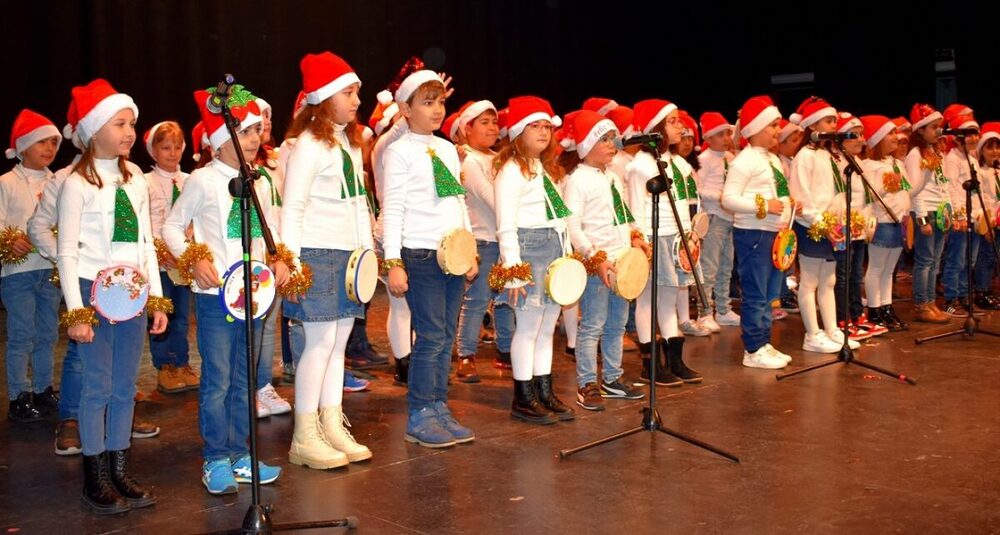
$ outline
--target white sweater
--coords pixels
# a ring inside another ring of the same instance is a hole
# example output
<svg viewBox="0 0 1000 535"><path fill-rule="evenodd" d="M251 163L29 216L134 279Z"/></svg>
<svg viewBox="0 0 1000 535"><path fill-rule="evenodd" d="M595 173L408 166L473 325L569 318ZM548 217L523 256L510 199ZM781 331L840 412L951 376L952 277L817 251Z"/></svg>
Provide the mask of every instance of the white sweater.
<svg viewBox="0 0 1000 535"><path fill-rule="evenodd" d="M804 146L793 159L791 176L788 177L791 197L802 203L803 211L799 218L804 226L809 227L821 220L824 212L843 214L845 207L842 193L836 193L835 176L831 162L836 165L830 153L826 149ZM780 160L777 166L780 170Z"/></svg>
<svg viewBox="0 0 1000 535"><path fill-rule="evenodd" d="M187 247L185 231L193 223L195 242L207 245L213 256L213 264L221 279L233 264L242 260L241 237L229 238L227 224L234 198L230 195L228 187L230 180L238 175L238 171L216 158L208 165L196 170L189 175L184 189L168 215L162 230L163 238L172 254L179 259ZM262 208L271 205L270 188L265 180L256 180L254 184ZM251 245L251 259L264 261L265 246L263 238L253 238ZM194 282L191 289L197 293L217 295L219 288L202 289ZM276 243L280 241L279 235L272 221L267 221ZM271 215L265 210L265 219Z"/></svg>
<svg viewBox="0 0 1000 535"><path fill-rule="evenodd" d="M890 209L894 212L897 217L901 218L910 211L910 199L909 192L901 189L896 192L890 193L886 191L884 178L886 174L894 173L893 166L894 162L901 175L906 176L903 163L891 156L881 160L868 159L861 162L866 176L876 193L880 195ZM879 201L873 198L871 207L879 223L891 223L892 221Z"/></svg>
<svg viewBox="0 0 1000 535"><path fill-rule="evenodd" d="M730 163L728 175L723 189L722 206L727 210L734 212L734 227L739 229L774 231L789 226L790 219L788 197L778 196L773 169L781 170L781 164L777 156L763 148L748 145ZM756 218L757 210L756 197L759 193L765 200L778 199L785 202L785 211L780 215L768 214L762 219Z"/></svg>
<svg viewBox="0 0 1000 535"><path fill-rule="evenodd" d="M971 179L970 166L965 154L955 147L944 157L943 166L943 172L949 179L947 186L948 195L954 211L959 212L964 212L966 208L966 193L962 185ZM978 200L974 194L972 207L973 211L971 220L977 219L982 212ZM977 173L978 177L981 173L976 158L972 156L971 161Z"/></svg>
<svg viewBox="0 0 1000 535"><path fill-rule="evenodd" d="M384 208L385 198L385 175L384 170L385 164L384 157L386 149L409 131L408 123L404 118L395 123L377 139L370 154L376 197L380 207ZM383 223L385 215L383 210L379 214L374 226L373 233L379 240L383 234Z"/></svg>
<svg viewBox="0 0 1000 535"><path fill-rule="evenodd" d="M496 218L495 197L492 165L494 154L488 154L480 152L465 144L466 157L462 164L462 183L467 190L466 203L473 233L476 239L491 242L496 242Z"/></svg>
<svg viewBox="0 0 1000 535"><path fill-rule="evenodd" d="M52 172L47 169L39 170L31 170L18 163L12 170L0 176L0 230L10 227L15 227L27 233L28 220L36 209L45 186L52 181ZM0 277L32 271L52 268L52 263L36 251L29 252L24 262L17 264L3 264Z"/></svg>
<svg viewBox="0 0 1000 535"><path fill-rule="evenodd" d="M645 151L639 151L626 169L627 196L629 205L636 220L636 227L648 237L652 235L652 195L647 192L646 185L648 179L660 173L654 157ZM659 236L673 235L678 233L678 228L672 213L671 206L664 193L660 195L658 204L660 217L658 232ZM679 156L662 155L662 160L668 163L666 169L669 178L673 178L672 168L669 163L671 158L683 177L687 177L693 170L685 160ZM686 231L690 230L690 212L686 201L678 201L677 205L682 227ZM677 184L671 186L671 193L676 200Z"/></svg>
<svg viewBox="0 0 1000 535"><path fill-rule="evenodd" d="M726 221L733 221L733 213L722 208L721 201L727 167L732 158L728 152L718 151L709 149L704 151L698 156L700 165L698 173L699 182L698 188L702 209L705 213L719 217Z"/></svg>
<svg viewBox="0 0 1000 535"><path fill-rule="evenodd" d="M626 190L622 190L622 195L627 197L626 193L628 184L625 183L627 166L633 161L634 156L622 150L618 150L608 166L608 170L613 173L622 180L622 185Z"/></svg>
<svg viewBox="0 0 1000 535"><path fill-rule="evenodd" d="M923 169L921 163L923 159L919 147L913 147L907 155L905 161L905 167L906 175L912 187L910 193L912 210L919 216L923 216L930 212L935 211L940 203L949 201L946 182L942 182L935 169Z"/></svg>
<svg viewBox="0 0 1000 535"><path fill-rule="evenodd" d="M540 160L535 159L531 161L533 174L531 178L525 177L517 163L510 159L499 171L494 182L497 214L497 236L503 265L510 266L521 263L520 250L517 233L518 228L536 229L541 228L554 228L562 234L565 230L565 221L557 218L548 219L546 209L548 198L545 191L543 178L545 172ZM552 183L558 191L559 185Z"/></svg>
<svg viewBox="0 0 1000 535"><path fill-rule="evenodd" d="M137 267L149 280L151 296L162 296L158 267L151 229L148 190L145 178L140 169L131 162L126 163L132 176L122 187L128 196L137 217L139 238L137 243L112 242L115 225L116 184L123 179L116 159L105 160L95 159L94 165L103 182L102 189L88 182L78 173L73 173L66 179L58 198L58 265L63 293L68 310L84 307L78 279L94 280L101 270L116 264L126 264Z"/></svg>
<svg viewBox="0 0 1000 535"><path fill-rule="evenodd" d="M173 187L176 183L178 190L183 190L184 184L188 174L180 171L171 173L155 166L153 170L145 175L149 189L150 201L150 212L153 234L154 238L162 238L162 227L173 203Z"/></svg>
<svg viewBox="0 0 1000 535"><path fill-rule="evenodd" d="M570 237L574 250L590 257L597 252L603 250L612 262L631 247L630 233L633 225L619 219L615 213L611 185L617 188L624 206L623 188L619 178L609 171L604 171L581 163L565 181L565 202L572 213L567 219Z"/></svg>
<svg viewBox="0 0 1000 535"><path fill-rule="evenodd" d="M72 172L73 168L81 157L78 153L74 158L70 165L56 171L51 179L45 185L39 203L27 224L27 232L30 239L43 257L54 263L57 261L57 244L56 233L52 231L57 227L58 222L57 209L58 196L66 179Z"/></svg>
<svg viewBox="0 0 1000 535"><path fill-rule="evenodd" d="M383 246L386 259L400 259L401 248L437 250L445 236L454 229L463 228L471 231L462 194L438 198L435 186L431 150L437 155L457 181L460 176L460 165L456 149L450 142L430 134L419 134L409 131L388 148L383 156L384 169L383 216Z"/></svg>
<svg viewBox="0 0 1000 535"><path fill-rule="evenodd" d="M333 147L305 132L298 138L288 158L284 188L281 234L288 249L298 256L302 247L343 250L353 250L361 246L373 247L372 232L366 196L361 194L345 199L346 181L342 148L347 151L358 187L364 187L361 148L350 146L343 127L338 125L335 134L339 144Z"/></svg>

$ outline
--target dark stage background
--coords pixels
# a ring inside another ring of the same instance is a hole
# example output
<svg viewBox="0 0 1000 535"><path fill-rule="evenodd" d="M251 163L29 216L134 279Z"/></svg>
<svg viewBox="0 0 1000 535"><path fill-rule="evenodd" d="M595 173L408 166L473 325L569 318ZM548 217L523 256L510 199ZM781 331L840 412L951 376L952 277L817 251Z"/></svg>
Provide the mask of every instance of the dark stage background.
<svg viewBox="0 0 1000 535"><path fill-rule="evenodd" d="M276 134L280 139L301 81L297 63L304 53L331 50L348 60L362 79L362 115L366 120L380 91L410 55L422 56L429 66L455 76L452 107L471 99L489 98L500 104L515 94L536 94L550 99L559 114L573 110L588 96L607 96L629 105L642 98L667 98L696 115L707 109L722 110L731 121L746 96L769 92L787 117L803 97L816 93L854 114L905 115L916 100L942 105L957 99L973 107L980 121L1000 117L994 70L996 54L987 13L969 13L962 23L905 5L895 9L855 1L856 23L831 9L838 4L824 2L811 8L769 6L748 11L748 2L731 8L710 2L624 2L439 0L414 2L378 0L332 1L52 1L19 0L5 3L1 32L7 75L0 87L0 122L6 146L10 124L20 107L31 107L63 126L71 87L100 76L135 98L140 109L139 131L165 119L177 119L188 129L198 120L191 91L215 84L226 71L274 106ZM772 84L772 76L814 72L813 81ZM150 161L138 142L132 156L143 166ZM73 150L65 143L55 166L68 162ZM947 72L935 72L938 60Z"/></svg>

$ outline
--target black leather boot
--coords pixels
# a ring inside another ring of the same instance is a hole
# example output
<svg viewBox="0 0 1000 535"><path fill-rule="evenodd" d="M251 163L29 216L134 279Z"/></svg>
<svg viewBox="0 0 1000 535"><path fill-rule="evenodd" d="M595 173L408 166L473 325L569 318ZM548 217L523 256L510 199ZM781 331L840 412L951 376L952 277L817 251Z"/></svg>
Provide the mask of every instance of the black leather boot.
<svg viewBox="0 0 1000 535"><path fill-rule="evenodd" d="M16 399L9 401L8 419L15 423L25 423L36 422L42 420L43 416L39 408L34 405L32 393L29 391L19 393Z"/></svg>
<svg viewBox="0 0 1000 535"><path fill-rule="evenodd" d="M891 319L892 323L898 326L895 330L900 331L904 330L908 330L909 325L900 318L896 312L891 304L882 306L883 311L883 315Z"/></svg>
<svg viewBox="0 0 1000 535"><path fill-rule="evenodd" d="M664 342L661 339L661 348L665 356L667 367L673 375L679 378L685 383L693 384L703 382L703 377L698 372L686 366L683 360L683 351L684 337L671 337Z"/></svg>
<svg viewBox="0 0 1000 535"><path fill-rule="evenodd" d="M523 381L514 380L514 397L511 409L511 415L516 418L532 423L541 424L545 425L555 423L558 419L555 413L543 406L537 398L533 380Z"/></svg>
<svg viewBox="0 0 1000 535"><path fill-rule="evenodd" d="M650 382L652 341L648 343L639 343L640 356L642 360L642 369L639 378L639 382L646 384ZM664 386L677 387L683 385L683 381L679 378L673 375L668 367L661 364L657 366L656 381L656 386ZM658 357L659 361L662 362L664 350Z"/></svg>
<svg viewBox="0 0 1000 535"><path fill-rule="evenodd" d="M129 511L130 507L124 497L120 495L111 481L108 466L108 451L95 456L83 456L84 478L84 486L81 498L83 503L94 513L100 515L107 515L124 513Z"/></svg>
<svg viewBox="0 0 1000 535"><path fill-rule="evenodd" d="M556 397L552 388L552 376L550 374L533 377L535 389L538 399L542 406L554 413L559 421L564 421L573 420L575 417L575 411Z"/></svg>
<svg viewBox="0 0 1000 535"><path fill-rule="evenodd" d="M138 508L150 506L156 503L156 499L145 489L139 485L129 473L129 449L120 450L107 452L109 456L110 478L115 488L125 499L131 508Z"/></svg>
<svg viewBox="0 0 1000 535"><path fill-rule="evenodd" d="M401 358L397 358L395 363L394 384L401 386L407 385L408 381L408 372L410 355Z"/></svg>

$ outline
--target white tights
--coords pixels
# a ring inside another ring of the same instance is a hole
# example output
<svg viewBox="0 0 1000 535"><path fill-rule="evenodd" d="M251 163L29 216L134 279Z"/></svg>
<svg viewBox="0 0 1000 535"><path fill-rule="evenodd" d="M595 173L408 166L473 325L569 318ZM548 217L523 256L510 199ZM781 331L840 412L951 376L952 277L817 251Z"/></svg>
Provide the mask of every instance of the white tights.
<svg viewBox="0 0 1000 535"><path fill-rule="evenodd" d="M868 306L874 308L892 304L893 271L902 251L902 248L888 248L876 246L869 246L868 251L869 257L867 270L865 276L865 288Z"/></svg>
<svg viewBox="0 0 1000 535"><path fill-rule="evenodd" d="M354 318L344 318L339 320L328 322L303 322L305 337L305 346L295 373L295 412L305 414L318 412L320 408L340 406L343 398L343 383L346 346L354 323Z"/></svg>
<svg viewBox="0 0 1000 535"><path fill-rule="evenodd" d="M559 306L547 306L543 308L533 308L525 310L515 310L516 326L511 343L511 355L513 378L518 381L525 381L530 380L535 376L551 374L554 330L561 311Z"/></svg>
<svg viewBox="0 0 1000 535"><path fill-rule="evenodd" d="M680 336L678 324L678 315L680 288L668 286L660 286L657 290L657 317L658 325L661 335L665 338ZM652 313L651 296L651 289L654 281L650 280L637 300L636 305L635 319L638 339L640 343L648 343L652 341L651 322ZM686 287L683 293L687 295Z"/></svg>
<svg viewBox="0 0 1000 535"><path fill-rule="evenodd" d="M836 262L811 257L799 256L800 270L800 277L798 295L798 302L803 323L807 335L817 333L820 329L817 317L817 305L826 331L831 332L837 330L836 305L834 289L836 281Z"/></svg>

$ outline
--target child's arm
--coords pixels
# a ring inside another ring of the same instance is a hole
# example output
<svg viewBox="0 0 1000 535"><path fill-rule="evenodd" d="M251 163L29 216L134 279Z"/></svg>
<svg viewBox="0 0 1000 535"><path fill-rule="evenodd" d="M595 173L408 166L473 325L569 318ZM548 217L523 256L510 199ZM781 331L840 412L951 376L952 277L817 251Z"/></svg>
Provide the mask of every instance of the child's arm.
<svg viewBox="0 0 1000 535"><path fill-rule="evenodd" d="M521 191L524 180L518 166L513 164L509 164L499 171L494 183L496 205L497 235L502 263L506 268L522 263L517 233L517 222L521 196ZM540 176L535 180L541 180Z"/></svg>
<svg viewBox="0 0 1000 535"><path fill-rule="evenodd" d="M57 261L57 242L56 237L52 230L57 224L56 205L63 180L58 178L53 178L45 183L41 198L35 212L27 222L27 231L29 238L39 251L40 255L52 262Z"/></svg>
<svg viewBox="0 0 1000 535"><path fill-rule="evenodd" d="M565 203L571 213L567 220L569 237L574 250L581 252L584 256L589 257L596 253L593 244L583 231L582 218L584 214L584 206L587 197L583 180L569 176L564 189L565 197Z"/></svg>
<svg viewBox="0 0 1000 535"><path fill-rule="evenodd" d="M309 194L317 172L316 166L321 150L320 145L307 138L299 138L296 142L288 156L284 186L281 227L285 245L296 257L300 254L306 206L308 202Z"/></svg>
<svg viewBox="0 0 1000 535"><path fill-rule="evenodd" d="M57 240L58 248L57 262L61 281L61 287L68 311L83 308L84 304L81 294L78 273L79 251L78 251L84 205L87 189L85 182L77 176L70 176L65 182L58 198L58 225L59 231Z"/></svg>
<svg viewBox="0 0 1000 535"><path fill-rule="evenodd" d="M907 154L904 164L906 176L912 188L910 191L912 210L916 213L918 217L926 215L927 209L918 197L924 188L926 183L921 165L922 158L919 149L915 148Z"/></svg>

